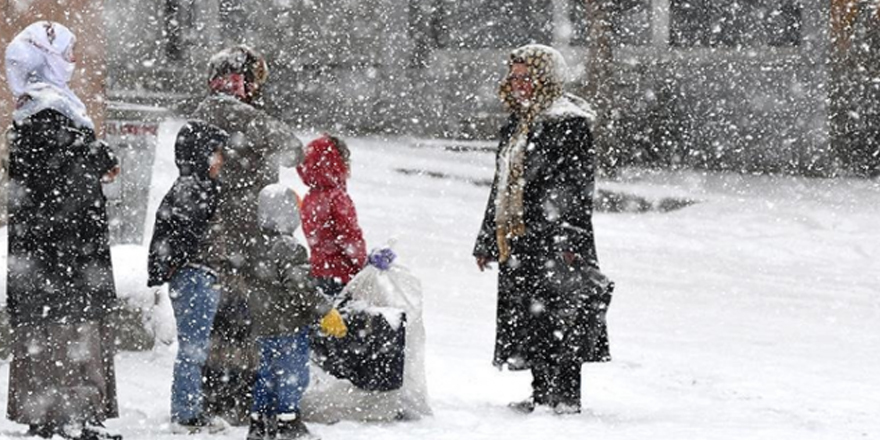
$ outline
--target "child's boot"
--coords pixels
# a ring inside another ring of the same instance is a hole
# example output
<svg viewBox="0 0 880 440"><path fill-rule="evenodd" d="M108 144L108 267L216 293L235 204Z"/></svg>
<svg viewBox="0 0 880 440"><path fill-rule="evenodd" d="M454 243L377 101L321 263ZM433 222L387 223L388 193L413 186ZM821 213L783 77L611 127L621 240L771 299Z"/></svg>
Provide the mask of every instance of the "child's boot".
<svg viewBox="0 0 880 440"><path fill-rule="evenodd" d="M285 414L279 414L277 417L277 440L319 440L319 438L311 433L297 413L289 413Z"/></svg>
<svg viewBox="0 0 880 440"><path fill-rule="evenodd" d="M275 422L275 418L264 414L252 413L250 416L250 422L247 436L247 440L267 440L274 439L276 431Z"/></svg>

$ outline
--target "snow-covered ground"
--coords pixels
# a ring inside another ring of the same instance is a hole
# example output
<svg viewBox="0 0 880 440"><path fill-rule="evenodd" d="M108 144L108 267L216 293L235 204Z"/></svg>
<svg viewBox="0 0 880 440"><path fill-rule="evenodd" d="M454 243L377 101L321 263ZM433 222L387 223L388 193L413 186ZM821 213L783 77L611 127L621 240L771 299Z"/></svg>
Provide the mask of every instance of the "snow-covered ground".
<svg viewBox="0 0 880 440"><path fill-rule="evenodd" d="M510 413L505 404L528 396L530 374L499 372L490 366L494 338L495 273L479 273L470 254L489 190L469 182L491 178L493 165L490 153L455 153L438 147L439 143L404 139L351 139L354 170L350 189L370 246L379 246L394 237L400 261L421 278L424 287L429 389L435 415L418 422L366 425L349 422L311 427L326 440L337 439L659 439L833 439L880 438L880 186L878 181L761 177L699 172L629 172L616 182L600 181L600 187L658 199L669 196L695 198L699 203L671 213L597 214L594 219L601 266L618 284L609 314L613 362L584 366L584 414L562 418L541 412L526 416ZM108 424L129 439L175 439L168 431L170 379L175 346L160 345L152 352L118 354L117 365L121 418ZM113 249L121 295L143 297L144 249L131 246ZM175 176L170 146L177 124L164 124L155 175L151 213ZM5 408L8 360L0 361L0 408ZM0 437L20 437L24 427L0 420ZM294 171L283 171L282 180L303 191ZM244 427L215 437L244 439Z"/></svg>

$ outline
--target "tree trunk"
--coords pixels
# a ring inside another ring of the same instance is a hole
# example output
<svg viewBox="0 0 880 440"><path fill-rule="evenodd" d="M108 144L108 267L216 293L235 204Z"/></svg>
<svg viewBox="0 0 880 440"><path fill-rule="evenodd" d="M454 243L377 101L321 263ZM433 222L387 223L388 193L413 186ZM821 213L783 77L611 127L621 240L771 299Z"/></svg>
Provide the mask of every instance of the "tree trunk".
<svg viewBox="0 0 880 440"><path fill-rule="evenodd" d="M588 40L587 79L586 89L590 100L595 107L597 118L593 130L594 143L596 150L599 175L614 176L621 154L619 147L614 141L614 56L613 52L614 38L611 19L614 5L613 0L585 0L586 21L588 25Z"/></svg>

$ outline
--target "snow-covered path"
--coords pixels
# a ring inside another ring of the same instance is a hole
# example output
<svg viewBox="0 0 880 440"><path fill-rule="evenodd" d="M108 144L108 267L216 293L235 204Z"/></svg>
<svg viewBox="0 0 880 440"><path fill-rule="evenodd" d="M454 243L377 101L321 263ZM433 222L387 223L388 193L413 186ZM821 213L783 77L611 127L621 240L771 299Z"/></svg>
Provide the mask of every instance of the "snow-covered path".
<svg viewBox="0 0 880 440"><path fill-rule="evenodd" d="M880 438L880 181L820 180L691 172L634 172L614 182L600 182L601 187L657 199L670 196L695 198L699 203L671 213L597 214L594 218L601 266L618 285L608 318L614 362L584 367L584 414L562 418L544 412L525 416L510 413L505 404L529 395L529 373L501 373L490 366L494 329L495 273L480 273L469 255L488 195L488 188L468 182L492 177L492 156L486 153L456 153L432 146L416 148L415 140L352 139L354 171L350 189L370 246L377 246L394 237L400 261L421 278L425 289L429 389L435 416L417 422L367 425L345 422L311 427L325 439L523 439L586 438L619 439L833 439ZM117 359L122 417L109 423L129 440L173 438L167 428L173 347L161 346L148 353L121 353ZM169 147L176 125L165 124L152 197L156 203L175 175ZM126 258L116 257L121 287L142 283L143 252L126 248ZM0 361L0 407L5 409L8 361ZM25 428L0 420L0 437L20 437ZM281 179L302 191L295 172L284 171ZM216 437L244 439L244 427ZM401 173L398 169L429 171L432 175Z"/></svg>

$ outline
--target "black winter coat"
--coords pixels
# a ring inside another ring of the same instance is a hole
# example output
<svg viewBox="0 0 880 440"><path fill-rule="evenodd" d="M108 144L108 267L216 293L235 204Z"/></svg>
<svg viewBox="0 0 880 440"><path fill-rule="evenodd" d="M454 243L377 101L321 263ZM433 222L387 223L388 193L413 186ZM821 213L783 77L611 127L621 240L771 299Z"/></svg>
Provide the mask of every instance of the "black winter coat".
<svg viewBox="0 0 880 440"><path fill-rule="evenodd" d="M531 126L524 164L523 215L527 233L510 241L511 255L507 262L500 264L494 365L507 365L511 369L526 369L553 356L558 359L583 362L608 360L609 354L604 322L604 311L597 310L607 306L611 292L598 291L589 280L589 273L598 270L592 223L592 197L594 190L594 163L595 159L588 119L580 114L540 118ZM497 261L499 256L496 236L495 207L498 178L497 172L473 255ZM516 117L512 117L501 131L499 152L509 141L518 123ZM562 259L562 252L571 252L582 257L572 267Z"/></svg>
<svg viewBox="0 0 880 440"><path fill-rule="evenodd" d="M175 271L193 260L196 255L209 226L209 222L215 213L219 198L219 187L217 182L207 179L200 179L192 175L178 176L172 187L163 199L157 211L154 230L149 249L148 264L148 286L156 286L168 282Z"/></svg>
<svg viewBox="0 0 880 440"><path fill-rule="evenodd" d="M175 162L180 174L158 208L148 256L148 286L157 286L169 281L176 270L188 263L208 264L202 261L197 261L199 254L207 251L205 242L210 222L216 212L220 197L220 183L209 176L210 158L215 152L222 151L228 139L228 133L214 126L200 121L191 121L180 129L175 145Z"/></svg>
<svg viewBox="0 0 880 440"><path fill-rule="evenodd" d="M101 319L116 305L116 297L110 251L106 200L101 187L101 178L118 163L105 143L97 141L93 130L76 126L70 119L53 110L45 110L13 126L9 162L9 245L7 305L13 326L58 322L74 323Z"/></svg>

